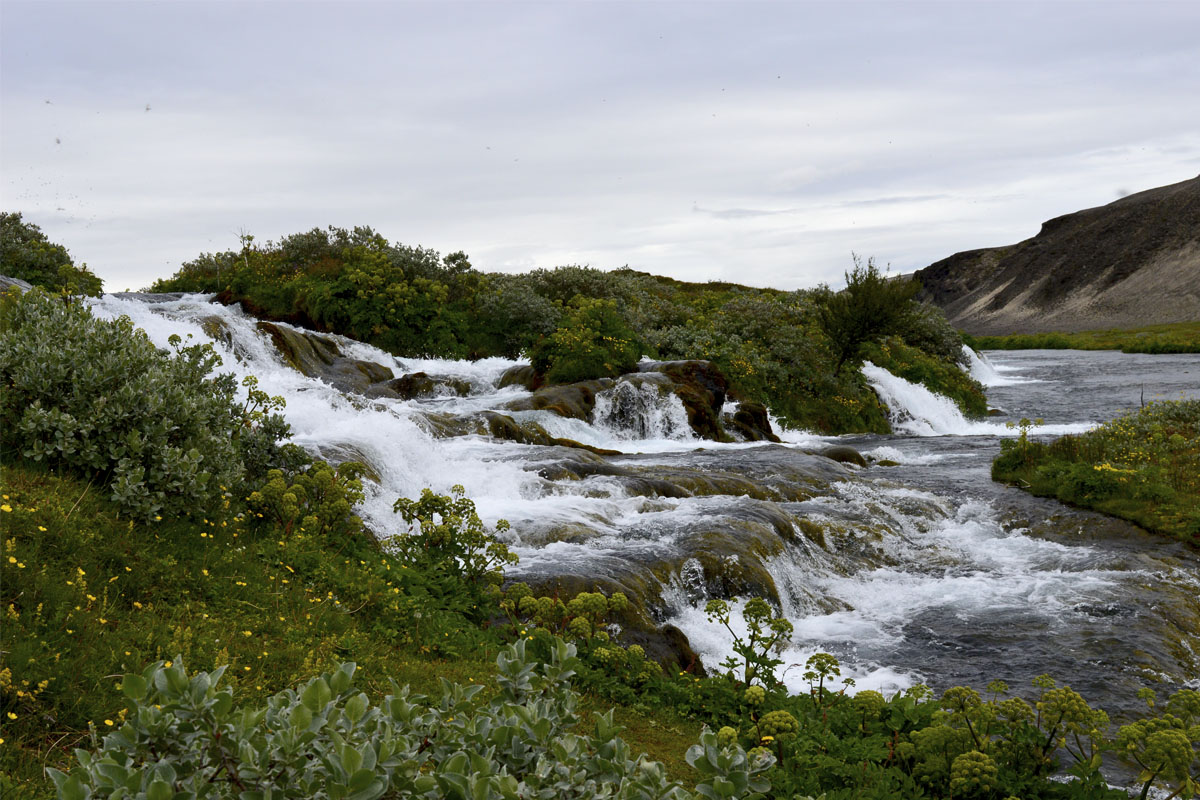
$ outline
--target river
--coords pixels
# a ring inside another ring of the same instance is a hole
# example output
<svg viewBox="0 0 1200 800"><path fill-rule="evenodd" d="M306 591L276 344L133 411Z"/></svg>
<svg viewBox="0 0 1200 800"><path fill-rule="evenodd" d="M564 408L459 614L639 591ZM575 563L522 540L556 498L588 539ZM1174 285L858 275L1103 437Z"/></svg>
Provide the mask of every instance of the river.
<svg viewBox="0 0 1200 800"><path fill-rule="evenodd" d="M893 692L923 681L937 688L1002 679L1019 688L1046 671L1117 714L1137 707L1134 691L1145 683L1200 686L1200 560L1196 552L1103 517L991 483L987 471L1011 420L1042 417L1039 437L1080 431L1150 399L1200 396L1200 356L1149 356L1069 351L994 352L972 364L1000 415L981 422L966 421L945 400L868 365L864 370L895 416L897 435L831 438L783 431L784 444L718 444L693 438L672 395L601 396L592 423L559 418L547 411L510 411L507 405L529 394L519 387L495 388L502 373L517 362L495 359L476 362L398 359L362 344L336 339L345 355L388 367L396 376L419 371L455 379L468 392L409 401L344 394L291 368L245 314L195 296L153 304L109 295L92 304L97 316L128 315L161 347L173 333L215 343L228 371L258 376L262 390L284 397L295 442L329 459L364 459L377 476L360 511L370 528L383 535L401 530L391 505L395 498L462 485L487 522L510 521L509 543L522 559L509 576L543 585L600 586L632 593L654 623L678 626L710 667L730 653L732 638L701 611L707 598L764 594L792 621L796 631L779 673L790 688L805 690L800 664L815 651L833 652L859 687ZM464 418L499 409L520 423L537 422L552 434L621 453L602 457L576 448L524 445L476 434L447 436L437 420ZM853 445L873 459L868 468L848 467L809 453L832 442Z"/></svg>

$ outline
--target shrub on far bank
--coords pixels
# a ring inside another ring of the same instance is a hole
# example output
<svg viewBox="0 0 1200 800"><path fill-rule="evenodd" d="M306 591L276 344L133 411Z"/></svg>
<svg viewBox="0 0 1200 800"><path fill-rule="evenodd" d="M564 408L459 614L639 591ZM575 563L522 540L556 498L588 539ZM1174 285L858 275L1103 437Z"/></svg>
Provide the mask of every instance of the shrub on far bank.
<svg viewBox="0 0 1200 800"><path fill-rule="evenodd" d="M1134 328L1051 333L1015 334L997 336L963 335L964 341L976 350L993 349L1001 350L1042 349L1117 350L1128 353L1166 354L1200 352L1200 322L1183 322L1146 326Z"/></svg>
<svg viewBox="0 0 1200 800"><path fill-rule="evenodd" d="M534 367L546 376L548 383L568 383L602 377L614 377L633 370L641 356L641 345L637 337L620 316L615 301L577 297L557 329L534 347L531 358Z"/></svg>
<svg viewBox="0 0 1200 800"><path fill-rule="evenodd" d="M49 241L38 225L23 221L20 213L0 213L0 275L21 279L52 292L70 295L100 296L103 282L83 264L76 266L65 248Z"/></svg>

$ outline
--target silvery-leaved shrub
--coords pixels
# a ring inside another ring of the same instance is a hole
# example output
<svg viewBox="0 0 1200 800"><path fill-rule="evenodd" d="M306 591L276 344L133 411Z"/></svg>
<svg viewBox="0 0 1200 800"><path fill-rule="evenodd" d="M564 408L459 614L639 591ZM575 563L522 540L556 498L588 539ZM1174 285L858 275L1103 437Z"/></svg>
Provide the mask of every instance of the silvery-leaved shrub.
<svg viewBox="0 0 1200 800"><path fill-rule="evenodd" d="M353 686L354 664L346 664L293 690L280 691L260 707L235 707L231 689L219 685L223 669L189 676L179 660L151 665L141 674L126 675L121 688L130 702L119 727L94 741L92 750L76 750L78 765L68 773L49 769L60 799L143 798L150 800L190 800L194 798L376 800L381 797L480 800L628 798L757 800L770 787L763 776L773 762L770 756L749 757L741 747L708 730L686 756L701 778L693 793L668 778L661 764L631 754L610 714L597 715L591 734L578 734L577 697L571 686L576 648L556 639L544 664L528 657L523 640L502 650L497 659L499 692L489 701L480 700L481 685L463 686L443 681L439 698L414 695L398 687L376 704Z"/></svg>
<svg viewBox="0 0 1200 800"><path fill-rule="evenodd" d="M108 489L113 500L135 517L185 516L218 507L223 490L238 485L243 471L236 440L244 426L242 410L233 404L237 385L232 375L210 375L220 360L210 346L174 344L175 353L160 350L127 317L109 321L94 318L87 307L34 290L21 295L13 292L0 299L0 447L6 459L19 457L79 471Z"/></svg>

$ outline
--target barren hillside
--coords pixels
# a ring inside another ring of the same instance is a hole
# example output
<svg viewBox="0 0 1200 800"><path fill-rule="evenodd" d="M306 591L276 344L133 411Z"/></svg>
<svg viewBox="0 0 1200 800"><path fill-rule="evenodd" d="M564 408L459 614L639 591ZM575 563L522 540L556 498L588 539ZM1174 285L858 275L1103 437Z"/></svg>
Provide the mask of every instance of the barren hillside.
<svg viewBox="0 0 1200 800"><path fill-rule="evenodd" d="M941 306L956 326L974 334L995 334L1085 330L1200 320L1200 181L1200 177L1131 195L1109 204L1045 221L1038 235L1012 246L960 252L917 272L925 298Z"/></svg>

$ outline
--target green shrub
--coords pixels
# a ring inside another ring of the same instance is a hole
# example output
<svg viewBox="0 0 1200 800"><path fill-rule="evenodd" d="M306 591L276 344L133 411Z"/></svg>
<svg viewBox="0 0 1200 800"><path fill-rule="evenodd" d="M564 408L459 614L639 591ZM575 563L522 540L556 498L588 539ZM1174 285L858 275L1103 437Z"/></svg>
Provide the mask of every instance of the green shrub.
<svg viewBox="0 0 1200 800"><path fill-rule="evenodd" d="M839 374L844 365L859 363L862 346L886 336L903 332L915 323L918 306L913 300L920 286L913 280L892 279L878 270L872 258L864 264L854 255L854 267L844 275L848 286L840 292L827 294L821 301L818 319L834 350L834 375Z"/></svg>
<svg viewBox="0 0 1200 800"><path fill-rule="evenodd" d="M61 799L130 797L158 800L197 798L337 798L375 800L380 797L489 799L651 797L687 800L697 797L755 800L769 786L763 777L771 758L750 759L736 743L722 744L708 731L686 757L702 776L694 794L668 779L662 766L642 756L633 758L610 714L598 715L591 735L575 734L577 697L570 687L576 650L558 640L545 664L528 659L523 641L504 649L496 659L499 691L488 703L479 699L480 685L466 687L443 681L440 698L425 697L397 687L377 704L353 687L354 663L270 697L264 707L235 707L232 691L218 685L225 668L189 677L180 661L150 665L142 674L127 674L121 685L130 705L120 727L93 739L93 750L76 750L78 765L68 773L49 770Z"/></svg>
<svg viewBox="0 0 1200 800"><path fill-rule="evenodd" d="M55 293L77 295L100 296L103 282L83 264L77 267L63 246L49 242L37 224L23 222L20 213L0 213L0 275L21 279Z"/></svg>
<svg viewBox="0 0 1200 800"><path fill-rule="evenodd" d="M298 529L319 536L344 537L362 533L361 520L351 512L352 506L362 500L364 495L360 477L366 468L358 462L346 462L334 467L323 461L316 461L305 470L297 473L289 484L282 470L269 470L263 485L247 496L247 509L259 519L279 527L286 537Z"/></svg>
<svg viewBox="0 0 1200 800"><path fill-rule="evenodd" d="M613 377L633 370L641 356L641 344L621 317L614 301L579 297L574 300L563 321L555 332L538 343L531 354L532 365L544 375L549 383L568 383L602 377Z"/></svg>
<svg viewBox="0 0 1200 800"><path fill-rule="evenodd" d="M100 482L126 510L141 517L215 512L215 501L247 481L256 482L277 464L295 469L309 460L299 447L278 444L291 430L279 413L285 402L257 388L257 379L249 375L241 382L247 393L240 406L234 402L236 387L233 375L211 373L222 362L210 345L185 345L177 336L170 339L174 353L158 349L125 318L109 321L95 319L83 305L55 301L38 290L21 295L14 292L0 300L0 339L4 344L0 373L7 387L0 418L5 422L2 449L51 466L64 465Z"/></svg>
<svg viewBox="0 0 1200 800"><path fill-rule="evenodd" d="M463 496L462 486L453 486L451 495L438 495L428 489L423 490L420 499L399 498L394 505L394 511L400 514L409 528L408 533L390 537L384 548L408 568L424 576L427 589L443 608L460 612L481 622L497 607L504 566L516 563L518 559L481 521L471 500ZM496 532L508 530L507 521L499 520Z"/></svg>
<svg viewBox="0 0 1200 800"><path fill-rule="evenodd" d="M0 442L7 457L17 456L77 470L110 489L112 498L130 513L143 518L171 515L194 515L218 506L223 492L240 484L243 471L237 440L251 423L234 403L236 384L232 375L209 376L220 360L210 346L185 346L175 337L173 355L160 350L126 318L109 321L95 319L85 307L56 300L36 289L21 296L7 295L0 307L0 382L5 387L0 412Z"/></svg>

